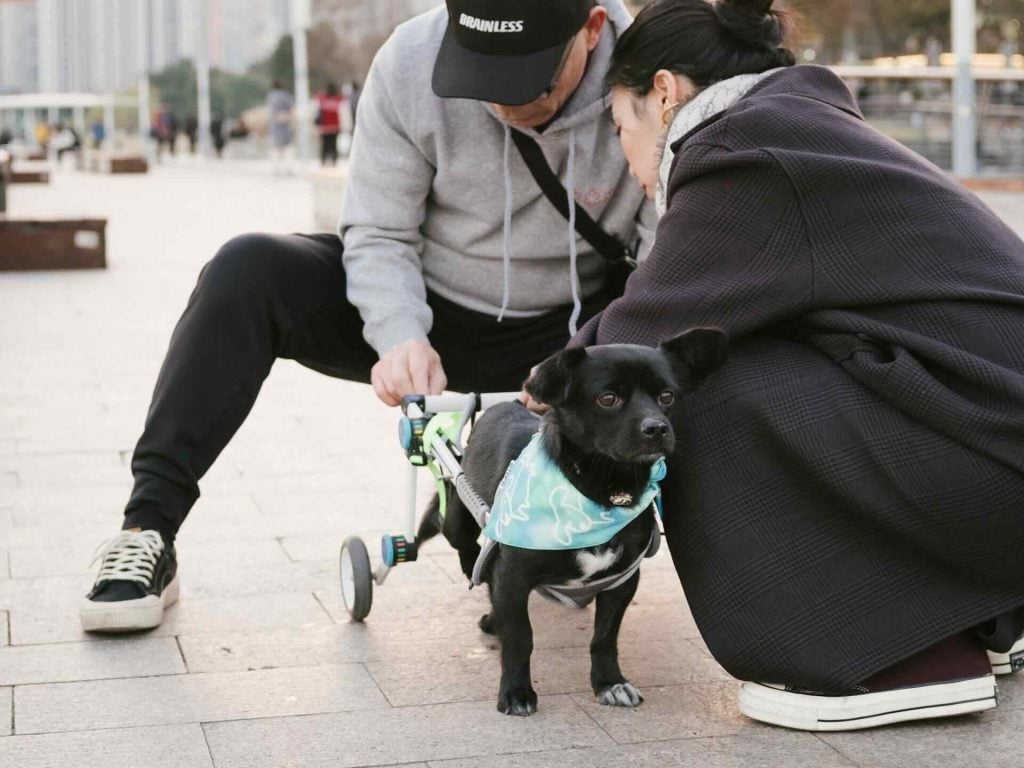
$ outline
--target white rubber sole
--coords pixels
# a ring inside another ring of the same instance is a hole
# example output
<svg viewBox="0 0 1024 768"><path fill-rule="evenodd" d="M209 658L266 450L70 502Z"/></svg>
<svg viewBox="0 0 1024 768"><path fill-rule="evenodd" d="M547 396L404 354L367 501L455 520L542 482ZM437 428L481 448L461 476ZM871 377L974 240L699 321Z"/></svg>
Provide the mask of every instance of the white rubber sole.
<svg viewBox="0 0 1024 768"><path fill-rule="evenodd" d="M93 602L84 597L80 605L80 618L83 629L88 632L124 632L154 628L161 623L164 610L176 602L179 592L178 576L176 575L160 596L150 595L136 600L112 602Z"/></svg>
<svg viewBox="0 0 1024 768"><path fill-rule="evenodd" d="M1004 675L1019 671L1024 669L1024 636L1014 644L1008 652L1004 653L999 653L991 651L987 651L990 663L994 674L999 675Z"/></svg>
<svg viewBox="0 0 1024 768"><path fill-rule="evenodd" d="M808 731L844 731L861 729L914 720L961 715L995 708L997 703L995 676L988 676L947 683L841 697L821 696L793 693L761 683L743 682L739 694L739 709L746 716L759 721L793 729Z"/></svg>

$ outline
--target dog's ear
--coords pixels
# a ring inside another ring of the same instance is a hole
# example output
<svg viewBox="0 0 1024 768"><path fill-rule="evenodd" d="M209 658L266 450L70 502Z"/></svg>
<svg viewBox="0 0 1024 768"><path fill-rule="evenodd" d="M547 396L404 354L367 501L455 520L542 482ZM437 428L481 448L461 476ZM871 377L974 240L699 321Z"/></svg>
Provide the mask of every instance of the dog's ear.
<svg viewBox="0 0 1024 768"><path fill-rule="evenodd" d="M722 330L715 328L695 328L687 331L671 339L662 342L658 348L673 362L673 367L681 377L681 384L688 389L694 389L700 386L706 376L724 363L728 355L728 335Z"/></svg>
<svg viewBox="0 0 1024 768"><path fill-rule="evenodd" d="M573 384L575 370L586 357L586 350L582 347L575 347L559 351L536 366L524 385L526 391L535 401L552 406L559 406L567 400Z"/></svg>

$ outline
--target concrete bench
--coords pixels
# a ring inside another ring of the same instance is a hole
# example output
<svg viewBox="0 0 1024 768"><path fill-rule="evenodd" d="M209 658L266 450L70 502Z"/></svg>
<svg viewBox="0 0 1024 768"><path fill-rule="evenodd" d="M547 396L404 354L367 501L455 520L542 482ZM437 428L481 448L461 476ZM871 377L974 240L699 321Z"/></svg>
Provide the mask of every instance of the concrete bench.
<svg viewBox="0 0 1024 768"><path fill-rule="evenodd" d="M85 162L87 170L100 173L121 174L136 174L148 172L148 161L144 156L129 154L114 154L99 152L91 154Z"/></svg>
<svg viewBox="0 0 1024 768"><path fill-rule="evenodd" d="M9 182L13 184L18 183L38 183L45 184L50 182L50 169L47 163L39 162L32 162L14 161L11 165L9 177Z"/></svg>
<svg viewBox="0 0 1024 768"><path fill-rule="evenodd" d="M0 271L72 269L106 268L106 242L105 235L106 219L15 219L0 213Z"/></svg>

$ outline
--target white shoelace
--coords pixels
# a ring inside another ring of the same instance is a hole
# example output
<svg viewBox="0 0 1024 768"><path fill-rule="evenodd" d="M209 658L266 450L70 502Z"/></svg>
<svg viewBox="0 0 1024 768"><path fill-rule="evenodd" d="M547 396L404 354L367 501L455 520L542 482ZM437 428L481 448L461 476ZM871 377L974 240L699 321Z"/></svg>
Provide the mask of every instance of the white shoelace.
<svg viewBox="0 0 1024 768"><path fill-rule="evenodd" d="M121 580L138 582L149 588L152 583L155 566L164 548L163 539L157 531L145 530L140 532L124 531L101 545L94 556L92 563L102 559L102 563L97 580Z"/></svg>

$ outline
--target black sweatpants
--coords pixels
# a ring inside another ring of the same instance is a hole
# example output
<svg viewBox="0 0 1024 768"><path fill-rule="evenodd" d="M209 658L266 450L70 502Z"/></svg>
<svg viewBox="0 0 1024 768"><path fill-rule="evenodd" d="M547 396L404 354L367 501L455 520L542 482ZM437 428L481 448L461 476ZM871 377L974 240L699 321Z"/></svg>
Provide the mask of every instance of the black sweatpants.
<svg viewBox="0 0 1024 768"><path fill-rule="evenodd" d="M320 137L321 139L321 146L320 157L321 165L327 166L328 165L335 166L338 160L337 142L339 133L322 133Z"/></svg>
<svg viewBox="0 0 1024 768"><path fill-rule="evenodd" d="M174 333L156 383L144 430L131 461L135 484L125 514L124 527L153 528L172 539L199 495L198 483L248 415L276 358L287 358L331 376L367 383L377 355L362 337L362 322L357 310L347 302L341 243L335 234L283 236L252 234L231 239L204 268ZM427 295L434 317L429 339L440 356L452 391L506 391L518 389L532 366L567 343L570 306L535 318L502 320L465 309L434 295ZM616 290L612 288L584 302L580 324L603 308Z"/></svg>

